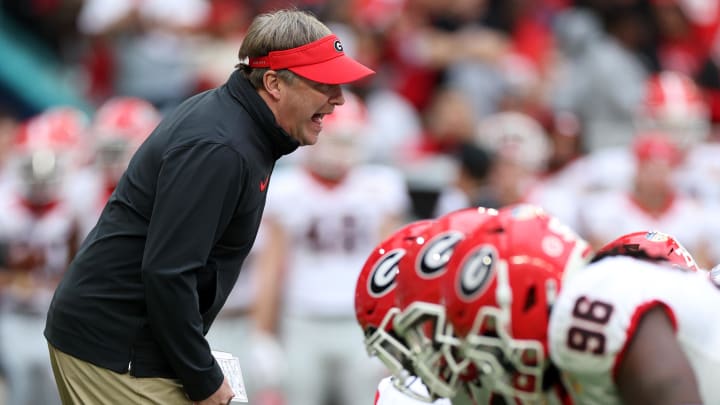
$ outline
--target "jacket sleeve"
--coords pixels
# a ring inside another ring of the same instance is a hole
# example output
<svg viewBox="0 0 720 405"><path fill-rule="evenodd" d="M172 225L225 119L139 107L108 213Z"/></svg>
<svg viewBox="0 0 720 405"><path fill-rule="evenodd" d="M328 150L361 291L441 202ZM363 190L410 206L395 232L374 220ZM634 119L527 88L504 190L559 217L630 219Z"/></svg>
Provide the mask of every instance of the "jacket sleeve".
<svg viewBox="0 0 720 405"><path fill-rule="evenodd" d="M205 266L216 237L230 222L241 192L245 169L238 153L221 144L200 144L174 149L165 155L158 177L155 200L150 221L142 264L142 277L145 290L148 317L153 334L182 383L187 394L194 401L206 399L218 389L224 378L222 372L212 356L210 347L204 336L197 289L197 275Z"/></svg>

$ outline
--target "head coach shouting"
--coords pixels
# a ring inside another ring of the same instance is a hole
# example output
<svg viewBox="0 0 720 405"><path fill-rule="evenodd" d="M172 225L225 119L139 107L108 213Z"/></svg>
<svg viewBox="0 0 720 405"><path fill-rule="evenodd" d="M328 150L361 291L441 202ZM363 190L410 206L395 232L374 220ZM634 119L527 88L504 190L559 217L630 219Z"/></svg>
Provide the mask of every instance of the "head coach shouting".
<svg viewBox="0 0 720 405"><path fill-rule="evenodd" d="M267 186L276 160L301 145L314 145L322 128L323 117L345 102L340 85L366 77L374 72L344 54L341 42L316 18L301 11L283 10L255 17L239 50L241 62L224 85L189 98L165 118L135 154L94 229L89 233L57 289L48 314L45 331L57 384L64 404L226 404L234 396L204 337L235 283L242 264L255 239L265 202Z"/></svg>

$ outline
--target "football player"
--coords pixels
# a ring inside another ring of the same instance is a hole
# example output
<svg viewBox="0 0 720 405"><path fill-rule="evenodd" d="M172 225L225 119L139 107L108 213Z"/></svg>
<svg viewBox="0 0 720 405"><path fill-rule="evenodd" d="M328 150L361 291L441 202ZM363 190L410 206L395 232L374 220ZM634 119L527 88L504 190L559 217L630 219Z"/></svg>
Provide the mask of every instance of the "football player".
<svg viewBox="0 0 720 405"><path fill-rule="evenodd" d="M67 190L68 196L81 220L81 233L83 238L94 227L101 212L115 188L129 161L135 151L154 129L161 120L160 112L148 101L134 97L116 97L107 101L99 107L88 130L88 152L91 156L86 157L94 163L79 169L72 178Z"/></svg>
<svg viewBox="0 0 720 405"><path fill-rule="evenodd" d="M393 329L393 321L399 310L395 305L395 295L400 261L412 260L408 255L408 251L411 246L423 242L421 235L433 224L433 220L421 220L407 224L378 245L369 256L358 278L355 293L355 308L357 320L364 334L364 341L368 354L381 360L392 375L385 378L379 383L375 398L375 405L419 405L428 403L429 393L420 379L414 376L410 350L403 338L396 334ZM449 405L448 399L438 399L432 402L436 405Z"/></svg>
<svg viewBox="0 0 720 405"><path fill-rule="evenodd" d="M54 107L30 119L21 126L15 138L8 164L9 184L0 200L0 238L32 259L23 264L23 268L8 268L0 274L0 282L3 310L0 320L0 352L7 372L8 394L7 403L60 403L47 352L47 343L42 334L51 297L75 250L78 231L77 218L61 191L74 163L74 157L87 126L87 118L83 112L70 107Z"/></svg>
<svg viewBox="0 0 720 405"><path fill-rule="evenodd" d="M708 209L697 200L682 193L674 183L679 166L682 161L682 153L666 133L645 133L634 138L632 150L636 168L632 180L632 187L628 190L609 191L588 196L584 200L577 230L597 249L618 235L628 233L640 229L661 229L682 240L702 266L708 267L709 243Z"/></svg>
<svg viewBox="0 0 720 405"><path fill-rule="evenodd" d="M500 209L497 215L480 226L459 243L448 265L448 275L444 280L442 288L448 318L458 337L462 338L460 353L477 370L480 386L493 394L488 398L475 398L480 404L499 396L507 403L545 403L558 404L569 403L569 397L559 377L558 370L550 363L547 342L547 326L550 310L558 294L564 273L583 266L589 258L591 251L588 244L558 220L536 206L520 204Z"/></svg>
<svg viewBox="0 0 720 405"><path fill-rule="evenodd" d="M560 375L576 404L674 404L719 403L720 393L713 379L720 371L720 319L714 310L720 303L720 292L704 273L689 269L694 261L673 252L685 250L668 235L653 231L630 238L624 236L602 248L589 265L587 244L557 220L549 219L530 229L526 224L546 215L536 207L513 207L501 211L496 222L489 222L469 236L467 244L458 246L444 290L449 319L465 342L464 353L479 369L486 370L496 390L506 391L527 402L537 398L537 393Z"/></svg>

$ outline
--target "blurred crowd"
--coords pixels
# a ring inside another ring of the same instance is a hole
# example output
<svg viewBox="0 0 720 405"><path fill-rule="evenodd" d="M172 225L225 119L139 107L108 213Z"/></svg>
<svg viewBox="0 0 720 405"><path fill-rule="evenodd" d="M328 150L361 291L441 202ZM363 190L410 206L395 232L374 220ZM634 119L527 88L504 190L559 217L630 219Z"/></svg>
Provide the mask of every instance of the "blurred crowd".
<svg viewBox="0 0 720 405"><path fill-rule="evenodd" d="M542 206L598 247L622 234L652 228L674 235L706 269L720 262L720 22L720 3L716 0L275 0L0 0L0 296L0 364L9 404L31 404L56 402L43 330L49 297L69 260L93 225L134 151L166 113L189 96L224 83L238 62L237 51L250 20L258 13L292 5L315 13L342 39L345 51L379 73L346 89L347 103L335 123L329 121L318 145L281 159L272 179L264 223L254 251L225 310L211 330L210 341L241 356L250 392L267 403L321 403L326 392L340 404L369 403L383 370L365 354L351 305L356 278L370 249L401 224L471 206L500 207L524 201ZM350 385L370 398L342 388Z"/></svg>

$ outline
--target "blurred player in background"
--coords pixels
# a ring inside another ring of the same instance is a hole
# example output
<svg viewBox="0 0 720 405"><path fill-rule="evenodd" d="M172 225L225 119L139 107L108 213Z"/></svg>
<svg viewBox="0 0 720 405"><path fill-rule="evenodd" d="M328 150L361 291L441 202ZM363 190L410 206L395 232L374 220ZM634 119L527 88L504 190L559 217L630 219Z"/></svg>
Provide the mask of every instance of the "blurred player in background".
<svg viewBox="0 0 720 405"><path fill-rule="evenodd" d="M682 164L678 168L678 172L683 174L677 184L679 191L696 196L718 194L718 182L708 181L713 175L713 171L720 173L711 152L717 149L707 142L710 134L710 118L707 106L700 90L691 78L677 72L662 71L649 77L645 82L642 102L637 106L635 114L635 136L628 138L626 144L594 150L573 162L564 169L559 177L563 180L563 187L576 190L581 194L611 190L630 190L632 186L632 179L635 168L632 146L635 137L640 134L653 133L665 133L676 146L682 157Z"/></svg>
<svg viewBox="0 0 720 405"><path fill-rule="evenodd" d="M501 112L487 117L480 122L476 135L476 142L483 148L491 152L493 157L487 185L480 194L479 205L497 208L522 202L535 204L542 207L572 225L576 223L577 208L575 196L563 189L556 186L544 176L551 154L552 146L549 137L543 128L534 118L520 112Z"/></svg>
<svg viewBox="0 0 720 405"><path fill-rule="evenodd" d="M682 164L683 156L682 152L666 133L647 133L635 138L632 149L636 165L635 173L632 179L632 187L629 191L613 190L588 196L584 200L578 229L594 248L599 248L619 235L628 233L638 229L661 229L672 234L693 252L701 267L709 267L708 253L708 216L704 206L698 201L681 192L674 182L678 167Z"/></svg>
<svg viewBox="0 0 720 405"><path fill-rule="evenodd" d="M646 404L716 403L720 398L714 379L720 369L720 354L716 345L707 343L720 340L720 331L714 310L720 303L720 292L705 274L688 269L686 256L673 254L682 248L671 236L657 232L646 232L639 238L619 238L598 251L589 265L584 265L590 259L588 245L557 220L552 219L531 231L524 224L544 215L538 208L522 207L477 230L456 263L451 263L451 276L444 289L449 318L464 341L463 353L487 376L494 389L511 395L524 402L532 403L551 380L562 381L577 404L608 404L623 403Z"/></svg>
<svg viewBox="0 0 720 405"><path fill-rule="evenodd" d="M89 129L88 141L91 164L78 170L72 177L72 181L68 188L69 198L71 199L81 221L81 238L88 234L95 224L135 151L157 125L161 117L159 111L147 101L133 97L116 97L109 100L98 108Z"/></svg>
<svg viewBox="0 0 720 405"><path fill-rule="evenodd" d="M2 315L0 319L0 350L7 369L8 397L4 403L13 404L52 404L60 402L52 375L50 361L46 354L47 344L42 335L46 315L52 294L76 249L78 228L74 212L61 191L70 173L77 149L87 127L87 118L81 111L63 107L49 110L25 122L17 133L8 165L9 187L0 202L0 238L10 244L10 249L27 258L2 272Z"/></svg>
<svg viewBox="0 0 720 405"><path fill-rule="evenodd" d="M369 359L362 346L362 337L355 321L352 298L357 276L369 252L375 245L404 221L409 209L407 190L402 175L390 167L362 164L363 144L366 128L364 107L356 97L346 93L345 103L323 120L324 135L313 149L303 150L302 163L278 169L274 176L263 220L266 233L260 263L260 287L257 305L258 332L281 339L286 350L289 374L286 383L287 402L296 405L317 405L325 402L329 393L333 393L341 404L370 404L376 385L384 370L377 361Z"/></svg>

